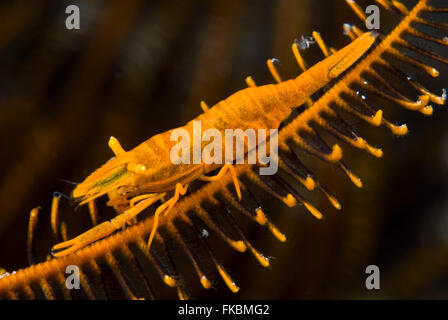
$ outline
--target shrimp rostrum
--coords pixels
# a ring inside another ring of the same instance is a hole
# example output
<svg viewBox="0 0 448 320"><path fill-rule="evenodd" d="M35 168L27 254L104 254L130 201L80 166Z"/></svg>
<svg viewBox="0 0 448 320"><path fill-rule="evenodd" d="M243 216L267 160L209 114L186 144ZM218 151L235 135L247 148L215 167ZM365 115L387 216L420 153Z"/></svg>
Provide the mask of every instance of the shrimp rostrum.
<svg viewBox="0 0 448 320"><path fill-rule="evenodd" d="M115 156L94 172L74 189L72 196L77 204L82 205L93 201L97 198L107 194L109 198L108 205L114 207L119 214L114 218L98 225L75 238L55 245L52 250L54 257L62 256L73 252L95 241L105 237L124 226L140 213L153 204L160 203L155 211L153 228L148 240L148 248L155 234L160 214L166 214L187 191L188 185L195 180L213 181L220 178L229 171L232 176L238 198L242 198L236 173L232 163L213 164L199 163L182 163L176 164L171 161L170 152L176 142L171 140L172 129L152 137L131 150L125 151L120 145L117 139L111 137L108 144ZM187 123L183 128L192 134L194 121L200 121L202 131L213 129L223 132L227 129L268 129L277 129L284 120L289 116L293 109L305 103L308 97L337 77L357 61L372 45L376 37L375 33L368 32L340 50L318 63L296 78L275 84L260 86L253 85L237 92L210 108L203 103L204 112L195 119ZM218 175L212 176L206 175L219 169ZM174 192L174 196L165 201L165 197ZM201 149L206 145L201 141Z"/></svg>

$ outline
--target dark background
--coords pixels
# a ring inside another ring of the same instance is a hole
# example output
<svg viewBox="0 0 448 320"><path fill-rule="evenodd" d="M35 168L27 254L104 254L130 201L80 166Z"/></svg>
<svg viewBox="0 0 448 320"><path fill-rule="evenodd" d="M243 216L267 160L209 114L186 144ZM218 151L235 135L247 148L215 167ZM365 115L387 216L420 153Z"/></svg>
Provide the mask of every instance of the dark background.
<svg viewBox="0 0 448 320"><path fill-rule="evenodd" d="M340 48L348 42L342 31L342 22L361 24L343 0L171 1L56 1L36 0L30 1L1 1L0 10L0 266L10 271L26 267L26 234L29 211L35 206L42 205L37 241L40 261L44 259L54 241L49 238L49 216L52 193L57 190L68 195L73 187L60 179L78 182L113 155L106 144L112 134L128 149L157 133L180 126L200 114L199 100L203 100L212 105L245 86L244 78L251 74L258 84L272 82L264 62L268 57L280 58L280 69L284 78L294 77L298 71L290 47L294 39L318 30L332 47ZM270 216L288 237L286 244L279 243L266 232L252 231L250 238L262 252L273 258L271 268L263 269L247 254L232 253L225 256L224 262L241 288L240 294L233 295L220 286L218 292L201 290L193 295L198 298L300 299L307 298L448 298L448 113L441 107L434 106L434 116L428 117L396 107L385 110L385 114L396 123L406 123L411 131L407 137L396 138L384 128L371 128L361 122L354 123L372 145L383 146L384 158L378 159L343 144L345 162L363 179L364 187L360 191L335 167L316 161L314 169L341 201L344 210L340 213L330 207L324 199L315 196L314 201L327 218L319 222L301 208L287 209L283 206L274 207ZM72 237L84 230L89 221L87 211L73 212L67 202L62 200L62 215L69 223L69 233ZM365 267L371 264L379 265L381 272L381 291L365 290ZM65 7L70 4L79 5L81 12L81 30L65 29ZM435 63L442 73L440 78L428 81L430 89L439 94L447 82L448 67ZM322 58L315 45L305 54L312 64ZM382 24L387 31L396 21L383 11ZM363 8L374 2L357 1ZM111 212L105 212L103 218L111 218Z"/></svg>

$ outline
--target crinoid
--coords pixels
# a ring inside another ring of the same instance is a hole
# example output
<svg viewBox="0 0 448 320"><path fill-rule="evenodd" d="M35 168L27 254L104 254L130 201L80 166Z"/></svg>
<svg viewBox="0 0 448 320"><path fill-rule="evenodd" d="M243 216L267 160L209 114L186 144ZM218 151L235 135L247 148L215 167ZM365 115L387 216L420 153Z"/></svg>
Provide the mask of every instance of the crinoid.
<svg viewBox="0 0 448 320"><path fill-rule="evenodd" d="M210 234L217 235L232 248L239 252L248 251L262 267L270 267L270 259L258 251L245 232L245 225L249 220L265 228L279 241L286 242L286 237L274 224L268 216L265 207L266 197L277 199L289 207L302 206L319 220L324 216L310 201L308 191L317 191L326 197L334 208L341 209L341 205L334 195L302 161L303 153L325 161L342 170L357 187L362 187L361 181L341 159L342 151L338 144L328 144L324 135L330 135L356 148L365 150L376 157L382 157L382 150L369 144L354 128L353 119L361 120L373 126L385 126L395 135L405 135L408 131L407 125L397 125L387 119L389 111L382 109L383 104L388 103L428 115L434 113L431 104L445 104L447 91L437 88L443 93L436 94L422 86L413 74L427 74L432 77L439 77L439 72L431 63L447 63L446 53L448 24L437 20L433 15L447 15L448 7L434 1L420 0L411 8L399 1L377 0L377 3L397 17L398 23L390 32L380 30L375 45L357 63L315 96L311 96L304 105L298 106L293 115L279 129L279 172L272 176L260 176L256 165L237 165L236 170L242 193L241 202L235 195L230 174L220 180L193 185L188 192L172 209L168 214L161 217L155 238L148 252L146 244L153 225L153 216L149 214L130 226L75 252L62 257L34 264L13 274L4 275L0 280L0 297L6 299L45 299L74 298L107 299L118 295L109 288L114 283L120 286L123 297L131 299L145 298L149 299L158 298L164 284L175 291L180 299L188 299L191 284L185 270L193 269L199 283L206 289L214 287L219 278L235 293L240 290L235 280L239 270L228 271L223 265L215 243L208 238ZM78 266L82 290L67 290L65 270L71 265ZM38 212L37 208L31 212L29 228L29 257L33 263L33 236ZM300 40L291 46L301 70L306 73L307 65L299 49L305 45ZM52 228L55 235L66 240L66 226L53 217ZM325 57L331 55L335 50L327 46L319 34L313 33L314 38ZM353 40L364 34L360 27L345 24L345 33ZM268 60L268 66L276 82L283 82L272 60ZM347 3L364 22L365 16L362 9L352 0ZM256 85L251 77L246 79L249 86ZM92 204L90 209L93 214L97 210Z"/></svg>

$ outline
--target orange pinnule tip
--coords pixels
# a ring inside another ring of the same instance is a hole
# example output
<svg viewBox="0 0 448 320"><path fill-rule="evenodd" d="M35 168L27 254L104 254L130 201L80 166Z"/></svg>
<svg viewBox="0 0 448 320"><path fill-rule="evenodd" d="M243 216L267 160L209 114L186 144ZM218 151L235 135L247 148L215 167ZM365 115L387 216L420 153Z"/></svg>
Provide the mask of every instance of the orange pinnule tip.
<svg viewBox="0 0 448 320"><path fill-rule="evenodd" d="M288 207L295 207L297 205L297 201L295 197L291 194L290 193L283 197L282 200Z"/></svg>
<svg viewBox="0 0 448 320"><path fill-rule="evenodd" d="M238 292L240 288L235 284L237 283L232 283L228 285L228 287L233 293L237 293Z"/></svg>
<svg viewBox="0 0 448 320"><path fill-rule="evenodd" d="M280 232L276 226L275 226L271 223L269 223L268 227L274 237L278 239L281 242L286 242L286 235Z"/></svg>
<svg viewBox="0 0 448 320"><path fill-rule="evenodd" d="M304 180L304 185L307 189L308 190L310 191L314 190L316 184L313 178L309 176L308 175L305 181Z"/></svg>
<svg viewBox="0 0 448 320"><path fill-rule="evenodd" d="M332 206L338 210L341 210L342 208L341 204L340 203L335 197L331 195L327 195L330 202L331 202Z"/></svg>
<svg viewBox="0 0 448 320"><path fill-rule="evenodd" d="M282 233L278 232L276 232L274 235L279 241L283 243L287 241L286 235ZM279 230L275 230L277 231Z"/></svg>
<svg viewBox="0 0 448 320"><path fill-rule="evenodd" d="M352 173L348 171L347 172L347 173L351 181L359 188L363 187L362 186L362 182L360 178L356 176Z"/></svg>
<svg viewBox="0 0 448 320"><path fill-rule="evenodd" d="M256 253L255 255L260 264L264 267L269 267L270 265L269 259L262 254L257 252Z"/></svg>
<svg viewBox="0 0 448 320"><path fill-rule="evenodd" d="M33 208L30 213L30 216L33 218L37 217L41 208L40 206Z"/></svg>
<svg viewBox="0 0 448 320"><path fill-rule="evenodd" d="M331 154L327 155L327 160L331 162L335 162L339 161L342 157L342 150L339 146L338 144L333 145L333 146Z"/></svg>
<svg viewBox="0 0 448 320"><path fill-rule="evenodd" d="M399 126L391 125L390 128L391 129L393 134L400 135L406 135L408 133L408 129L406 124L404 124Z"/></svg>
<svg viewBox="0 0 448 320"><path fill-rule="evenodd" d="M203 275L200 280L202 286L206 289L207 289L211 288L211 284L209 280Z"/></svg>
<svg viewBox="0 0 448 320"><path fill-rule="evenodd" d="M447 99L447 96L446 89L442 89L442 95L439 96L435 94L429 92L426 94L430 95L431 101L439 105L444 105ZM446 38L448 39L448 37ZM448 40L446 41L448 42Z"/></svg>
<svg viewBox="0 0 448 320"><path fill-rule="evenodd" d="M347 175L352 182L354 184L359 188L363 187L362 186L362 182L361 179L354 174L347 168L344 166L340 166L342 169Z"/></svg>
<svg viewBox="0 0 448 320"><path fill-rule="evenodd" d="M262 225L266 224L267 220L266 216L262 210L261 208L257 208L256 211L256 218L255 218L258 224Z"/></svg>
<svg viewBox="0 0 448 320"><path fill-rule="evenodd" d="M432 115L433 113L433 107L429 105L430 106L426 106L420 109L419 108L419 112L420 112L425 115L428 116Z"/></svg>
<svg viewBox="0 0 448 320"><path fill-rule="evenodd" d="M237 293L239 290L240 289L232 279L230 276L224 269L221 265L215 262L217 268L219 273L227 286L233 293Z"/></svg>
<svg viewBox="0 0 448 320"><path fill-rule="evenodd" d="M438 69L427 66L427 70L428 70L430 75L435 78L439 77L440 73L438 70Z"/></svg>
<svg viewBox="0 0 448 320"><path fill-rule="evenodd" d="M250 250L253 256L254 256L261 266L265 267L269 267L270 264L269 259L270 258L265 257L262 253L258 252L248 241L247 243L248 247Z"/></svg>
<svg viewBox="0 0 448 320"><path fill-rule="evenodd" d="M187 294L179 287L177 287L177 291L179 299L182 300L187 300L189 299Z"/></svg>
<svg viewBox="0 0 448 320"><path fill-rule="evenodd" d="M374 126L379 126L381 124L382 120L383 112L382 110L378 110L374 116L372 117L371 122Z"/></svg>
<svg viewBox="0 0 448 320"><path fill-rule="evenodd" d="M373 155L378 158L381 158L383 156L383 152L381 148L376 148L369 145L366 145L366 150Z"/></svg>
<svg viewBox="0 0 448 320"><path fill-rule="evenodd" d="M168 275L164 275L163 280L165 283L166 284L171 287L175 287L177 285L177 281L172 277Z"/></svg>
<svg viewBox="0 0 448 320"><path fill-rule="evenodd" d="M234 241L233 240L232 245L237 251L241 252L245 252L247 250L247 246L245 245L244 241L238 240L240 241Z"/></svg>
<svg viewBox="0 0 448 320"><path fill-rule="evenodd" d="M320 220L324 217L323 216L322 213L313 206L307 202L303 202L304 205L309 212L315 217Z"/></svg>
<svg viewBox="0 0 448 320"><path fill-rule="evenodd" d="M367 144L366 140L362 139L364 138L358 137L353 143L355 147L362 149L364 149L365 148Z"/></svg>

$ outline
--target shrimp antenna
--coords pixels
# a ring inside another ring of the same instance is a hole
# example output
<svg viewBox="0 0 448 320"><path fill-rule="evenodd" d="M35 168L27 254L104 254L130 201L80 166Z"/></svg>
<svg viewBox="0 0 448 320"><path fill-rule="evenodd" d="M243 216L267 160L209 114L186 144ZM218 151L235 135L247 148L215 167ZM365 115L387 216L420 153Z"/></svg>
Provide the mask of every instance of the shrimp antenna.
<svg viewBox="0 0 448 320"><path fill-rule="evenodd" d="M67 179L59 178L58 180L66 183L71 185L75 185L75 186L79 184L79 183L68 180Z"/></svg>

